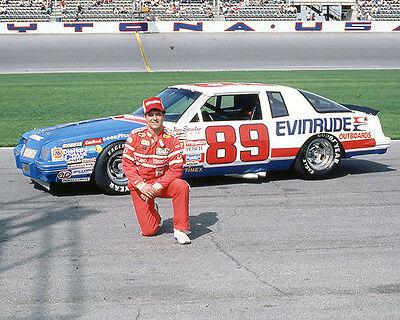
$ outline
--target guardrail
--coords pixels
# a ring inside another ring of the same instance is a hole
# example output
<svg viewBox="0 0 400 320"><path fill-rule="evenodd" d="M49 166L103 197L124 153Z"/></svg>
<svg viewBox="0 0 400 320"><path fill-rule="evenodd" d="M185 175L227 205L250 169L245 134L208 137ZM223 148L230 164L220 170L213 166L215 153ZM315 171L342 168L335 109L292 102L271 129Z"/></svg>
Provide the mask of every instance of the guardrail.
<svg viewBox="0 0 400 320"><path fill-rule="evenodd" d="M208 33L259 32L273 33L286 32L306 32L310 33L327 32L346 32L350 33L357 32L400 32L400 21L306 21L241 21L199 21L177 22L170 21L156 22L142 22L19 22L0 23L0 34L62 34L107 33L132 33L136 32L145 33L176 33L181 32Z"/></svg>

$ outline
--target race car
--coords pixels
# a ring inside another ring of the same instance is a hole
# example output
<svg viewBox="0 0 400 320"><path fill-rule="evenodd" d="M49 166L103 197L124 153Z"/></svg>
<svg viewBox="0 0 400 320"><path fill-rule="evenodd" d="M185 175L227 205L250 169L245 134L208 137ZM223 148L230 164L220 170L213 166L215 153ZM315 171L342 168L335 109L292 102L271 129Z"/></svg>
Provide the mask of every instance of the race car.
<svg viewBox="0 0 400 320"><path fill-rule="evenodd" d="M247 178L263 176L269 171L294 169L300 177L307 179L321 179L329 176L338 165L341 159L359 155L385 153L392 141L383 134L377 110L365 107L340 104L314 93L284 86L254 83L199 83L195 84L171 86L159 93L166 111L164 124L169 131L178 137L183 148L184 162L184 178L224 175L237 175ZM127 179L122 171L121 158L126 138L132 130L145 125L143 108L138 108L133 114L123 115L66 124L34 130L24 133L14 151L16 164L26 176L49 189L52 184L76 182L93 181L106 193L127 193Z"/></svg>

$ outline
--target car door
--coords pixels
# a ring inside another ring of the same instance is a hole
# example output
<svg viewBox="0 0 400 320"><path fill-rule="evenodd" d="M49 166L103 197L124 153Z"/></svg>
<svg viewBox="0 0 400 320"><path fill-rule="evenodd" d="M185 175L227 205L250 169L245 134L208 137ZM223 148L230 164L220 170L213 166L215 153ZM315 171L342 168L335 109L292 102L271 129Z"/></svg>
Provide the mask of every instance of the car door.
<svg viewBox="0 0 400 320"><path fill-rule="evenodd" d="M265 171L266 164L269 160L270 153L268 128L263 119L263 111L259 93L255 92L248 93L220 94L209 97L197 109L190 122L178 129L184 137L183 141L185 160L184 174L188 176L199 176L233 174L241 174L251 172Z"/></svg>

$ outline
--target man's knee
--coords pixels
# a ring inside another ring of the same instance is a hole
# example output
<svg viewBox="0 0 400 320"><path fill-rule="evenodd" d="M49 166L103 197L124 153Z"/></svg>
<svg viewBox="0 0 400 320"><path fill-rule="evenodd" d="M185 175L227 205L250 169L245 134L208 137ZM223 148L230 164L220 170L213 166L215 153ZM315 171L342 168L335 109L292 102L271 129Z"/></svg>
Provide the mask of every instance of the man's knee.
<svg viewBox="0 0 400 320"><path fill-rule="evenodd" d="M145 228L141 228L141 234L144 236L148 237L155 236L159 228L158 226L155 228L148 228L150 227Z"/></svg>
<svg viewBox="0 0 400 320"><path fill-rule="evenodd" d="M173 187L182 192L188 192L190 188L189 184L184 180L180 179L175 179L171 184Z"/></svg>

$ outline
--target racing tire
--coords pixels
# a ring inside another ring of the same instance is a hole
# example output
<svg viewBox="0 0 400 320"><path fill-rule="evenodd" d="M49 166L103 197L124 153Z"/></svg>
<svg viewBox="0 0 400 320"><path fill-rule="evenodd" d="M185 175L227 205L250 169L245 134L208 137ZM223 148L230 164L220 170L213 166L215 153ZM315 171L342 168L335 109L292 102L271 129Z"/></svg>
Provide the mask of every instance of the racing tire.
<svg viewBox="0 0 400 320"><path fill-rule="evenodd" d="M294 165L295 172L302 178L311 180L314 179L323 179L330 175L336 168L340 162L341 158L341 148L338 139L332 135L324 133L321 133L311 138L304 144L296 158Z"/></svg>
<svg viewBox="0 0 400 320"><path fill-rule="evenodd" d="M129 192L128 187L128 180L123 172L122 167L122 156L125 142L119 141L109 144L103 151L100 155L96 163L94 171L94 179L97 186L103 191L108 194L125 194Z"/></svg>

